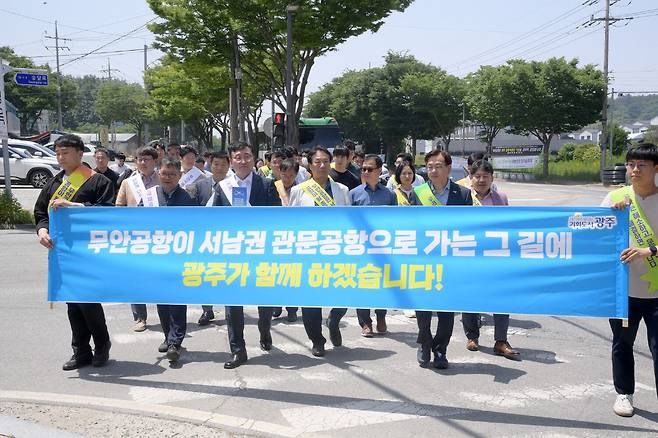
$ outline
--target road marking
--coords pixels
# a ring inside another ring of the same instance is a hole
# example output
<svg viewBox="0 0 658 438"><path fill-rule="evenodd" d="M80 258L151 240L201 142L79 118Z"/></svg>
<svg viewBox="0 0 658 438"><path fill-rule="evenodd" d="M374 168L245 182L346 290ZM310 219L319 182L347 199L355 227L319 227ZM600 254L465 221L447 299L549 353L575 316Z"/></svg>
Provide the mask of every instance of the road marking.
<svg viewBox="0 0 658 438"><path fill-rule="evenodd" d="M167 405L138 402L127 400L65 394L21 391L0 391L0 400L30 402L108 410L140 414L158 418L165 418L201 424L212 427L226 427L248 432L288 437L308 436L308 431L301 429L253 419L227 415Z"/></svg>
<svg viewBox="0 0 658 438"><path fill-rule="evenodd" d="M123 344L146 343L153 343L162 342L164 336L162 332L157 331L147 330L147 331L136 333L120 333L111 335L112 342L116 344Z"/></svg>
<svg viewBox="0 0 658 438"><path fill-rule="evenodd" d="M504 408L520 408L546 401L555 402L570 400L580 400L614 393L613 387L609 381L571 385L565 385L542 388L525 388L519 391L501 391L496 394L488 394L468 392L463 392L457 393L460 397L469 401L488 406Z"/></svg>
<svg viewBox="0 0 658 438"><path fill-rule="evenodd" d="M297 429L301 429L307 432L317 432L402 421L427 417L437 418L456 415L465 411L458 408L433 408L423 407L413 403L402 402L398 400L363 400L331 406L321 406L285 409L280 412L286 420Z"/></svg>

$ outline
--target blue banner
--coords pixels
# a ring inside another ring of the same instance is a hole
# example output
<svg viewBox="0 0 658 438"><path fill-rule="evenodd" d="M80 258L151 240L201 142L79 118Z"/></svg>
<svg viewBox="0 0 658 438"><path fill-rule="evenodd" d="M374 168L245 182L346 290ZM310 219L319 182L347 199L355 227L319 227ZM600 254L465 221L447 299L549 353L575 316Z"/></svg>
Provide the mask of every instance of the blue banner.
<svg viewBox="0 0 658 438"><path fill-rule="evenodd" d="M627 318L627 267L619 262L619 253L628 246L628 213L597 207L454 207L268 207L64 208L51 213L51 233L55 246L49 256L49 297L50 301L251 305L409 309Z"/></svg>

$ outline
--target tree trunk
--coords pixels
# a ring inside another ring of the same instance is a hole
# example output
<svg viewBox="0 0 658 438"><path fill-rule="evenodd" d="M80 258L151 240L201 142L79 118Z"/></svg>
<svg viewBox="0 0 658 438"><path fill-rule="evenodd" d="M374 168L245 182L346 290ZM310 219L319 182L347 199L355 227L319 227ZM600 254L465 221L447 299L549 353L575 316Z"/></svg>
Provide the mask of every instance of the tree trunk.
<svg viewBox="0 0 658 438"><path fill-rule="evenodd" d="M417 152L417 140L415 136L411 138L411 154L413 158L414 162Z"/></svg>
<svg viewBox="0 0 658 438"><path fill-rule="evenodd" d="M550 138L549 136L548 141L542 141L543 145L543 149L542 150L543 154L542 161L543 161L542 166L542 174L543 178L547 178L548 174L549 158L550 153L550 149L551 137Z"/></svg>
<svg viewBox="0 0 658 438"><path fill-rule="evenodd" d="M19 135L23 136L27 135L27 124L29 119L20 117L22 118L19 119L20 123L20 131Z"/></svg>

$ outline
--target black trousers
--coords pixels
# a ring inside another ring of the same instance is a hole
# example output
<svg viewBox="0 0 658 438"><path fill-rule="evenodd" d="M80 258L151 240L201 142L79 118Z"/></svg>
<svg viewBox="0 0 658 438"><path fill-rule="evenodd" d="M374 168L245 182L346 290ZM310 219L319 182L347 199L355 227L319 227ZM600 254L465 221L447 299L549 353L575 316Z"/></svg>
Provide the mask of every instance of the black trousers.
<svg viewBox="0 0 658 438"><path fill-rule="evenodd" d="M67 312L72 334L72 339L71 343L74 354L79 357L92 354L90 342L93 337L95 349L103 348L110 340L103 309L101 303L67 303Z"/></svg>
<svg viewBox="0 0 658 438"><path fill-rule="evenodd" d="M436 312L438 319L436 334L432 337L431 328L432 312L428 311L416 311L416 317L418 328L418 333L417 342L424 348L429 348L433 351L445 354L452 335L454 323L454 312Z"/></svg>
<svg viewBox="0 0 658 438"><path fill-rule="evenodd" d="M326 340L322 334L322 308L310 308L302 307L302 317L304 326L308 337L311 341L313 345L324 346ZM347 308L332 308L327 321L330 330L334 330L339 327L339 323L342 318L347 312Z"/></svg>
<svg viewBox="0 0 658 438"><path fill-rule="evenodd" d="M131 304L131 309L133 314L134 320L135 321L142 320L146 321L147 317L147 308L146 304Z"/></svg>
<svg viewBox="0 0 658 438"><path fill-rule="evenodd" d="M231 353L234 354L241 352L246 352L246 348L244 336L244 310L242 306L225 306L225 314ZM261 340L271 340L271 324L274 307L258 307L258 328Z"/></svg>
<svg viewBox="0 0 658 438"><path fill-rule="evenodd" d="M462 313L462 322L465 334L468 339L478 339L480 334L480 329L479 325L480 315L479 313ZM509 325L509 314L493 314L494 322L494 341L507 341L507 333Z"/></svg>
<svg viewBox="0 0 658 438"><path fill-rule="evenodd" d="M165 342L169 345L174 345L180 348L186 333L187 317L186 313L187 311L187 305L169 305L157 304L157 310L161 325L165 338Z"/></svg>
<svg viewBox="0 0 658 438"><path fill-rule="evenodd" d="M356 313L357 313L358 322L361 327L364 327L364 325L372 325L371 313L371 309L357 309ZM387 313L387 309L378 309L374 311L378 320L385 317Z"/></svg>
<svg viewBox="0 0 658 438"><path fill-rule="evenodd" d="M647 330L648 344L653 360L654 377L658 395L658 299L642 299L629 297L628 312L628 327L622 327L622 321L618 319L610 319L610 325L613 333L612 350L612 361L613 377L615 389L618 394L634 394L635 387L634 364L633 346L639 327L640 321L644 320Z"/></svg>

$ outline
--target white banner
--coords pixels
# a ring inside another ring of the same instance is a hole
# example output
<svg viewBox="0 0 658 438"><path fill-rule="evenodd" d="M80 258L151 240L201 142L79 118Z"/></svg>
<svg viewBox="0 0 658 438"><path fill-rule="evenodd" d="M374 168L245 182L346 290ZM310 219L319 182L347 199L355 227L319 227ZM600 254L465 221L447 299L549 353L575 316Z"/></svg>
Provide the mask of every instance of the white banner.
<svg viewBox="0 0 658 438"><path fill-rule="evenodd" d="M531 168L535 167L538 162L539 156L503 156L497 157L495 155L492 159L493 161L493 165L496 170L505 169L520 169Z"/></svg>

